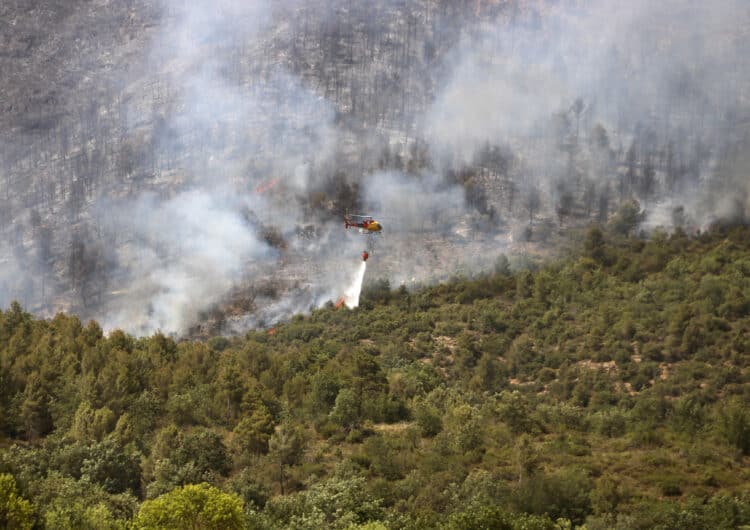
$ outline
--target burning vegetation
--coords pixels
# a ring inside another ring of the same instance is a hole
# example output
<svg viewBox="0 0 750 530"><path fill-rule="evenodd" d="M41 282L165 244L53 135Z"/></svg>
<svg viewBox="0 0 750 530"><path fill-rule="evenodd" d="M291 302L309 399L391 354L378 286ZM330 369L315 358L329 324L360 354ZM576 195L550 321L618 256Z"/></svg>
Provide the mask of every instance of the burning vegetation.
<svg viewBox="0 0 750 530"><path fill-rule="evenodd" d="M632 232L679 228L689 233L747 218L748 194L746 9L739 0L700 6L677 0L654 4L640 0L626 4L531 1L458 3L439 0L371 5L367 2L315 1L183 3L166 0L137 0L116 6L53 2L23 10L14 2L2 5L2 19L14 21L3 42L0 122L0 304L16 299L40 315L66 309L101 320L106 329L183 333L218 306L235 318L234 290L276 271L284 285L274 297L250 298L246 324L290 316L338 299L345 287L334 273L347 258L373 249L340 232L340 223L349 210L386 217L387 235L380 239L369 277L409 286L489 270L500 254L546 254L565 241L565 232L596 222Z"/></svg>

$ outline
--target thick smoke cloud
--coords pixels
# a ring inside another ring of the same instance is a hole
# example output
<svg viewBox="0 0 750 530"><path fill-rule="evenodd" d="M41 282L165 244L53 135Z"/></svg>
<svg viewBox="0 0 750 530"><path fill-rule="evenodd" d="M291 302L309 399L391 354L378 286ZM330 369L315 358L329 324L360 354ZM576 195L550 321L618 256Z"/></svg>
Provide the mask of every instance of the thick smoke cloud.
<svg viewBox="0 0 750 530"><path fill-rule="evenodd" d="M109 215L116 219L117 227L132 238L119 248L118 263L131 274L123 280L128 288L115 296L103 325L109 329L118 327L145 332L157 330L184 330L197 319L200 311L219 301L252 262L256 263L274 259L275 251L258 238L241 214L243 204L235 199L196 188L160 202L155 196L143 196L126 208L115 212L110 209Z"/></svg>
<svg viewBox="0 0 750 530"><path fill-rule="evenodd" d="M148 192L106 206L114 230L131 235L131 240L119 248L117 260L123 272L124 289L118 291L102 318L106 328L120 327L146 334L153 331L184 332L241 281L279 263L279 251L262 238L263 223L272 223L285 234L299 221L292 204L277 202L261 195L263 189L282 185L287 193L304 193L309 185L307 168L311 161L327 158L335 142L330 105L303 88L299 82L281 68L260 72L257 87L234 83L223 54L241 44L252 53L242 65L255 70L254 55L262 45L257 36L271 19L271 3L224 1L220 2L165 3L166 20L149 65L155 71L166 72L166 88L175 102L161 117L159 134L154 140L174 161L176 175L185 182L185 190L165 199ZM293 310L306 311L317 299L265 311L270 322ZM262 306L277 304L260 299Z"/></svg>
<svg viewBox="0 0 750 530"><path fill-rule="evenodd" d="M476 41L476 36L463 42L452 59L452 76L438 94L426 117L424 125L425 135L437 150L452 150L464 161L470 161L477 150L486 143L508 142L512 139L527 135L549 121L550 116L561 109L574 93L566 83L555 74L546 61L535 62L526 57L509 54L497 35L493 32Z"/></svg>
<svg viewBox="0 0 750 530"><path fill-rule="evenodd" d="M422 235L440 225L447 231L453 223L440 220L441 214L456 218L466 211L460 187L440 185L438 177L408 177L401 173L367 175L360 186L365 207L388 212L387 226L394 234L384 245L353 230L344 233L340 223L311 218L295 199L321 187L324 173L310 171L313 167L334 165L337 148L349 141L349 133L335 125L333 104L317 94L292 73L262 56L274 12L272 3L223 1L217 7L212 3L167 3L165 9L170 14L151 59L151 69L166 72L177 110L163 117L162 134L155 139L163 151L171 152L189 190L163 201L152 194L140 194L119 205L120 212L137 212L133 219L123 216L116 222L117 228L133 235L133 244L124 246L117 260L127 271L127 287L108 307L104 321L107 328L120 327L145 333L159 329L171 332L183 332L238 285L249 284L262 278L283 292L254 293L254 311L231 318L227 328L236 332L253 326L266 325L342 297L359 270L357 259L363 248L383 247L383 255L402 246L418 247L421 240L408 236L416 230ZM284 237L284 249L277 249L258 236L264 226L273 226ZM296 228L317 220L314 238L301 237ZM240 61L228 61L224 55L240 47L247 55ZM228 69L229 64L252 72L249 83L236 81L247 77ZM395 280L425 276L405 267ZM232 193L241 195L245 200L233 200ZM409 239L398 238L399 231Z"/></svg>
<svg viewBox="0 0 750 530"><path fill-rule="evenodd" d="M634 141L639 151L649 151L664 159L669 145L676 160L696 166L697 175L687 190L666 190L667 197L650 206L650 225L672 225L667 210L682 205L698 226L705 226L711 219L734 216L747 205L750 166L737 153L737 143L748 144L738 124L747 113L747 88L750 78L747 50L750 40L746 28L750 15L746 3L730 0L710 4L688 0L669 0L665 2L563 2L547 8L545 16L539 17L532 11L517 13L511 24L489 23L469 34L448 60L451 75L437 94L424 120L426 135L434 146L440 146L463 160L469 160L489 142L510 145L524 161L525 178L539 181L553 201L571 165L567 160L571 142L592 141L591 129L598 124L608 131L608 147L624 153ZM596 164L576 145L577 165ZM664 180L665 161L657 160L657 177ZM600 186L609 175L594 171L591 175ZM696 155L702 146L710 151Z"/></svg>
<svg viewBox="0 0 750 530"><path fill-rule="evenodd" d="M221 331L238 332L275 322L340 298L360 268L359 252L370 250L367 276L412 285L488 269L534 225L532 243L544 243L541 227L608 219L620 202L636 196L648 214L642 228L670 227L703 228L720 218L744 219L750 207L750 136L747 131L750 73L748 9L741 0L706 3L689 0L508 3L484 2L460 16L450 3L369 3L326 1L321 3L224 0L188 2L161 0L156 24L132 69L92 96L94 103L80 106L70 127L61 127L60 153L39 152L13 167L55 167L31 194L10 194L11 172L1 175L5 241L0 249L0 304L15 299L40 312L68 309L130 331L184 333L228 304ZM382 236L364 236L340 226L344 210L375 215L386 227ZM91 192L94 176L106 184Z"/></svg>

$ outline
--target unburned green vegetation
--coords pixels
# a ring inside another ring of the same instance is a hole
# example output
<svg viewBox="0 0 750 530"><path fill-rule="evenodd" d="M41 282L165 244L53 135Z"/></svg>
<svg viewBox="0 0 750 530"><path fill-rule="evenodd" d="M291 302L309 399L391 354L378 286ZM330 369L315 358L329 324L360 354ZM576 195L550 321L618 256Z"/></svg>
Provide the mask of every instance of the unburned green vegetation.
<svg viewBox="0 0 750 530"><path fill-rule="evenodd" d="M591 229L582 237L580 254L515 273L502 261L493 275L456 280L410 293L378 281L364 293L360 309L350 311L325 307L276 327L239 337L179 342L160 334L139 339L115 330L106 337L97 324L61 314L50 320L36 320L16 304L0 314L0 526L55 528L187 527L197 521L223 528L574 528L733 528L750 523L750 373L750 229L736 226L697 236L656 234L648 241Z"/></svg>

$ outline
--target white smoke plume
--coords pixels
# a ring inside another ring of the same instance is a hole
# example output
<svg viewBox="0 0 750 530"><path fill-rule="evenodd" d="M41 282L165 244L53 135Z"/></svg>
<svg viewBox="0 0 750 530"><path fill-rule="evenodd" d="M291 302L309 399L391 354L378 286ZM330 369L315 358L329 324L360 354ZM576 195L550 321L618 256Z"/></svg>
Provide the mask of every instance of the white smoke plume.
<svg viewBox="0 0 750 530"><path fill-rule="evenodd" d="M127 234L131 240L119 247L119 262L130 276L123 279L128 288L114 297L107 319L102 324L109 329L117 327L146 332L157 330L183 330L197 319L200 310L218 302L247 268L255 263L274 259L276 251L258 239L246 220L241 217L242 201L201 190L193 190L184 192L162 203L153 196L141 196L136 203L127 204L127 209L108 213L117 217L117 228Z"/></svg>
<svg viewBox="0 0 750 530"><path fill-rule="evenodd" d="M631 165L640 176L651 163L656 191L642 201L648 215L645 228L677 224L704 227L716 218L744 218L750 209L750 143L746 130L750 108L749 10L742 0L703 3L689 0L614 2L485 2L480 9L496 9L491 15L438 20L439 12L451 13L449 2L419 16L422 3L381 2L233 0L183 2L162 0L146 45L122 43L114 55L135 56L131 71L116 75L75 112L59 113L75 124L59 127L61 153L46 152L50 138L28 133L34 143L27 158L18 157L0 141L0 215L5 241L0 248L0 305L16 298L35 311L71 309L126 331L184 333L229 299L241 298L224 329L234 332L265 325L340 298L358 272L360 252L370 250L368 278L386 278L394 285L413 285L491 268L498 255L509 250L510 235L536 217L554 224L561 196L590 186L587 205L616 194L630 146L637 154ZM380 236L366 237L341 226L344 207L376 217L386 227ZM388 56L390 31L397 36L399 9L421 39ZM349 66L345 56L360 44L348 33L360 27L374 57ZM41 174L49 166L49 177L21 187L18 175ZM342 57L343 71L331 76L324 57ZM96 171L103 183L95 193L85 188ZM338 20L356 21L358 25L335 27ZM537 190L542 195L540 206L531 209ZM360 122L352 107L368 110ZM443 34L462 35L454 41L440 39ZM497 168L480 159L489 153Z"/></svg>
<svg viewBox="0 0 750 530"><path fill-rule="evenodd" d="M608 132L609 148L624 153L640 134L639 153L653 151L659 184L664 184L665 146L671 141L675 164L693 165L700 174L688 188L647 207L651 226L665 221L669 215L656 215L657 211L682 205L700 227L715 218L735 215L748 206L750 164L726 146L748 143L742 130L748 111L747 87L750 80L750 58L745 51L750 42L747 26L750 16L746 3L737 0L703 3L686 0L615 2L604 0L592 2L561 2L545 6L542 18L533 9L512 11L512 23L488 23L467 35L448 60L449 80L440 88L424 120L425 134L433 146L439 146L461 160L469 160L487 144L509 145L523 161L524 180L537 181L553 199L563 174L571 169L565 149L570 150L571 136L582 143L591 141L591 130L598 125ZM602 187L605 174L590 174ZM710 149L702 155L691 154L702 150L701 145ZM591 162L579 158L578 165ZM724 167L720 175L715 166Z"/></svg>
<svg viewBox="0 0 750 530"><path fill-rule="evenodd" d="M165 2L164 28L157 39L149 65L156 71L165 72L164 89L174 102L161 117L161 134L154 139L167 154L185 190L165 199L150 192L141 192L124 200L104 202L113 230L129 235L130 240L117 249L122 287L118 287L102 318L106 329L118 327L145 334L158 330L183 333L242 280L261 273L280 261L279 251L261 237L264 223L271 223L285 235L300 221L292 203L272 201L263 191L282 186L286 196L307 191L310 162L328 157L335 141L330 104L303 88L298 81L281 68L259 73L255 87L232 82L233 72L226 72L223 54L241 47L251 53L243 65L255 69L254 54L262 52L258 34L267 27L273 10L271 2L223 0L219 2ZM271 321L294 310L309 311L309 305L279 304L282 309L265 311ZM278 305L270 300L264 305Z"/></svg>

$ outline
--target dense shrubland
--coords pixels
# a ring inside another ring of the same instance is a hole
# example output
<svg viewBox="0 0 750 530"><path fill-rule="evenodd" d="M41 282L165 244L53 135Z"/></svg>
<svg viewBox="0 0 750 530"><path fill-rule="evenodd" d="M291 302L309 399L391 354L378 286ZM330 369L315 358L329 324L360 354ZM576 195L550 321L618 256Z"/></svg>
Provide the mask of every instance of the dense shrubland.
<svg viewBox="0 0 750 530"><path fill-rule="evenodd" d="M242 337L180 342L161 334L137 338L115 330L106 337L97 323L61 314L50 320L36 320L16 303L0 315L0 526L64 528L180 527L187 519L207 528L571 528L731 528L750 523L750 385L750 228L718 228L698 236L658 234L645 241L592 227L580 237L580 253L514 273L503 259L492 274L448 282L412 292L376 281L365 291L361 307L351 312L325 307L270 330L251 331Z"/></svg>

